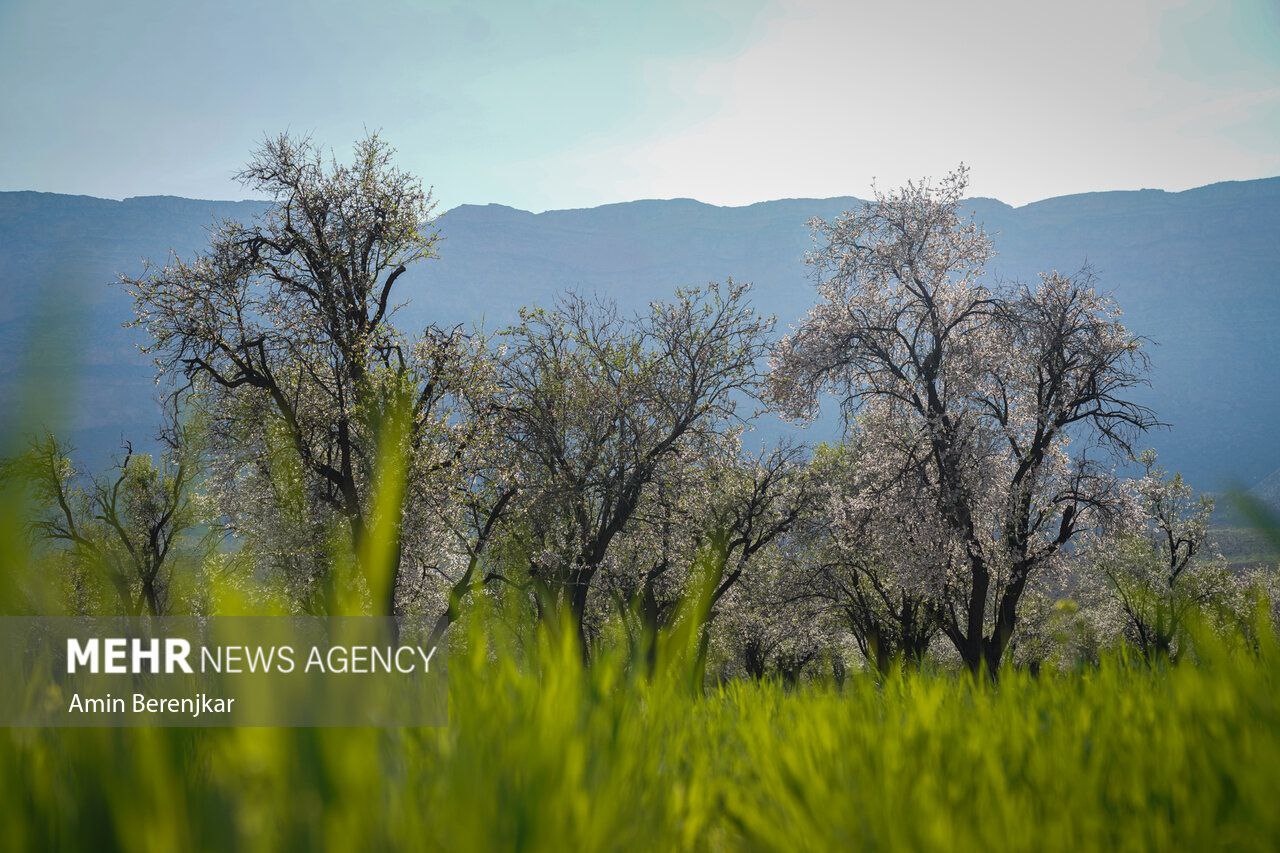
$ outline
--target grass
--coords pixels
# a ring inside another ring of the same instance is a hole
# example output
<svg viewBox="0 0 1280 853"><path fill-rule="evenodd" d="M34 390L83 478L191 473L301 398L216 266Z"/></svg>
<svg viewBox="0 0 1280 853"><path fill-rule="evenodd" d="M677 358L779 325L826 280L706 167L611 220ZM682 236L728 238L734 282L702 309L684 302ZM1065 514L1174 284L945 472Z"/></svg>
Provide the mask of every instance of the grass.
<svg viewBox="0 0 1280 853"><path fill-rule="evenodd" d="M670 683L633 681L611 657L584 671L574 648L544 632L535 653L498 655L478 642L451 659L451 723L440 729L7 730L0 735L0 844L4 849L161 851L197 849L615 850L764 849L1270 850L1280 845L1280 657L1271 639L1257 655L1206 643L1198 664L1153 671L1112 657L1099 668L1037 677L1009 671L996 688L944 673L902 673L879 685L868 677L788 691L773 683L734 682L697 696Z"/></svg>

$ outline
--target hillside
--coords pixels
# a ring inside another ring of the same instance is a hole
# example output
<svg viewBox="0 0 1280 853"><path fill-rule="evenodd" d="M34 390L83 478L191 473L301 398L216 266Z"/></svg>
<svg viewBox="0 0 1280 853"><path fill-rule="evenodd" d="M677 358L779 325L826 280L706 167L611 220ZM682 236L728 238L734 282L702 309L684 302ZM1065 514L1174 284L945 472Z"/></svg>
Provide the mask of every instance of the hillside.
<svg viewBox="0 0 1280 853"><path fill-rule="evenodd" d="M1153 340L1154 374L1142 397L1172 426L1149 438L1166 462L1205 488L1255 484L1280 467L1274 424L1280 421L1280 384L1273 378L1280 342L1274 331L1280 321L1280 178L1215 185L1177 193L1150 190L1069 195L1014 208L992 199L974 199L973 211L996 236L995 276L1028 279L1044 268L1074 270L1087 260L1124 307L1130 327ZM643 201L535 214L498 205L462 206L441 216L441 258L406 275L401 325L483 322L490 330L510 321L521 304L548 302L567 287L600 293L630 308L670 293L673 286L733 278L754 282L757 306L788 324L804 313L815 297L801 257L809 244L807 218L833 215L859 202L846 198L777 200L731 209L686 199ZM162 263L171 250L186 255L201 248L214 217L252 217L262 203L201 201L164 197L111 200L20 191L0 194L0 391L7 402L19 399L18 380L33 362L43 368L39 399L74 401L63 416L75 441L92 457L104 455L124 435L142 437L155 421L154 387L138 331L121 328L130 315L128 296L111 284L118 272L138 273L147 258Z"/></svg>

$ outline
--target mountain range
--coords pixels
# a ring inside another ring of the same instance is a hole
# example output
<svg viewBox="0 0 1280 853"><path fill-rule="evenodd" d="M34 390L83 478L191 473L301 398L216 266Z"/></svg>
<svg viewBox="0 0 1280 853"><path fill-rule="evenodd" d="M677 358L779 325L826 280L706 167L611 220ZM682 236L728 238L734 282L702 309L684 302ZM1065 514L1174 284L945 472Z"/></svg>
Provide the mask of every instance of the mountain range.
<svg viewBox="0 0 1280 853"><path fill-rule="evenodd" d="M994 199L976 198L966 203L996 240L991 276L1031 281L1041 270L1075 271L1087 262L1123 309L1128 327L1151 340L1152 382L1138 394L1169 426L1147 436L1164 464L1206 490L1255 485L1280 469L1280 384L1277 380L1280 313L1280 178L1217 184L1181 192L1150 190L1079 194L1012 207ZM854 197L768 201L741 207L720 207L688 199L650 200L536 214L499 205L459 206L439 216L439 258L420 265L403 278L400 325L409 330L429 322L481 324L490 331L511 322L522 304L547 304L569 288L615 300L628 311L669 295L676 286L734 279L752 282L756 307L778 317L780 330L800 319L817 297L802 256L811 245L809 218L834 216L862 203ZM53 416L89 460L101 460L126 437L141 440L155 430L157 391L140 330L123 327L131 316L131 300L114 281L120 273L138 274L148 259L161 264L174 252L187 257L207 244L209 227L218 218L248 219L264 211L265 204L146 196L121 201L34 192L0 192L0 402ZM830 413L807 435L829 438L835 426ZM764 433L784 428L766 423Z"/></svg>

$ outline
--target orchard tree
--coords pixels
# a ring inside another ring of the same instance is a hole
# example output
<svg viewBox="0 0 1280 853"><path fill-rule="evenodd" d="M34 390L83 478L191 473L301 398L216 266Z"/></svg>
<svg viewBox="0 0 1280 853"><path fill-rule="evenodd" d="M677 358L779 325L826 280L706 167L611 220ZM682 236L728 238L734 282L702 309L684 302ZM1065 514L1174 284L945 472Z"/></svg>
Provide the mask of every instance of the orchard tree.
<svg viewBox="0 0 1280 853"><path fill-rule="evenodd" d="M714 529L726 531L728 560L724 576L712 592L711 603L713 607L744 577L753 559L795 530L800 522L811 514L818 497L804 454L804 448L786 442L768 451L763 450L755 456L738 457L727 467L726 475L713 485L713 510L709 520Z"/></svg>
<svg viewBox="0 0 1280 853"><path fill-rule="evenodd" d="M523 310L521 324L505 333L506 355L498 381L511 464L519 468L523 482L520 532L529 555L528 578L541 613L567 614L577 630L586 655L590 595L614 544L652 493L663 471L684 453L718 444L728 428L739 421L739 397L757 395L760 378L756 366L765 354L765 337L773 321L758 316L747 302L747 286L732 283L678 291L674 302L654 302L647 314L625 319L614 306L571 295L554 308Z"/></svg>
<svg viewBox="0 0 1280 853"><path fill-rule="evenodd" d="M820 447L813 464L823 498L822 506L800 530L808 546L803 582L797 589L797 596L824 603L848 630L865 660L882 676L897 662L918 667L939 631L939 593L963 554L953 533L922 496L928 485L911 479L920 471L889 472L880 467L885 461L895 464L893 455L872 457L853 445ZM881 435L890 438L895 434L886 428Z"/></svg>
<svg viewBox="0 0 1280 853"><path fill-rule="evenodd" d="M997 670L1016 626L1018 607L1029 580L1079 534L1115 510L1118 480L1085 450L1070 452L1072 442L1100 453L1130 453L1132 436L1156 423L1149 411L1131 400L1130 391L1144 381L1146 363L1140 340L1123 328L1114 305L1093 288L1090 274L1044 274L1037 286L988 287L983 274L993 249L986 233L959 213L967 176L963 167L940 183L911 183L831 222L814 221L819 248L808 258L816 271L821 301L775 351L771 379L772 396L794 417L810 415L822 391L837 394L851 432L870 458L880 459L883 480L915 484L922 513L936 513L963 557L937 589L932 589L942 630L971 671Z"/></svg>
<svg viewBox="0 0 1280 853"><path fill-rule="evenodd" d="M1198 496L1179 474L1171 476L1157 466L1155 454L1148 450L1139 458L1146 472L1133 486L1132 511L1117 519L1108 536L1094 541L1088 551L1094 567L1100 573L1123 613L1121 634L1138 649L1147 661L1175 660L1184 647L1187 619L1194 611L1211 618L1231 609L1238 587L1222 556L1207 552L1207 539L1214 503L1210 496Z"/></svg>
<svg viewBox="0 0 1280 853"><path fill-rule="evenodd" d="M718 669L722 678L743 676L755 679L777 678L787 684L795 684L806 669L826 658L837 673L844 673L843 629L825 603L810 596L796 596L796 579L806 570L803 561L809 556L789 538L755 555L751 572L743 575L724 597L709 636L712 653L720 662Z"/></svg>
<svg viewBox="0 0 1280 853"><path fill-rule="evenodd" d="M693 596L702 596L706 605L698 611L703 622L693 629L706 641L725 612L741 608L744 597L733 592L776 560L778 546L812 510L817 498L802 447L785 443L750 454L742 451L739 435L730 434L718 446L672 457L672 464L664 467L621 538L604 572L603 587L617 603L632 632L632 644L646 650L651 669L656 639L681 612L681 603ZM699 550L713 537L724 538L723 562L713 577L702 577L689 569L706 564L697 560Z"/></svg>
<svg viewBox="0 0 1280 853"><path fill-rule="evenodd" d="M193 494L199 455L190 427L174 426L161 435L165 449L159 457L136 453L128 441L108 471L95 477L77 469L71 459L71 449L49 433L33 441L27 452L3 465L2 476L18 478L32 491L38 512L29 525L37 538L63 551L75 576L70 580L78 610L97 612L104 608L91 600L103 585L115 601L105 609L133 617L166 615L179 605L175 579L179 566L195 568L209 551L214 538L195 534L200 520Z"/></svg>
<svg viewBox="0 0 1280 853"><path fill-rule="evenodd" d="M316 145L284 135L264 143L239 177L247 187L272 199L269 211L251 223L223 221L204 254L123 281L135 300L137 323L152 335L151 351L162 374L176 380L176 395L193 392L212 415L216 455L232 517L257 502L274 512L287 495L297 505L281 521L300 516L339 523L359 555L376 520L374 497L381 480L379 451L404 456L410 482L428 489L424 476L456 466L484 418L458 417L460 389L475 373L476 343L460 330L429 329L413 340L394 327L398 283L411 265L433 257L437 235L430 223L434 204L418 179L394 166L393 149L375 134L358 141L350 164L326 158ZM367 579L376 610L397 616L402 584L403 533L399 516L386 528L393 539L388 566ZM234 485L255 482L262 494L256 501ZM404 425L391 438L390 423Z"/></svg>
<svg viewBox="0 0 1280 853"><path fill-rule="evenodd" d="M502 572L501 564L489 558L492 544L502 536L503 525L513 513L519 491L519 471L508 465L496 440L500 433L487 431L485 442L474 442L469 449L474 461L462 468L466 476L455 478L452 490L437 492L435 518L444 521L455 547L441 550L444 559L424 560L417 587L420 591L441 590L435 608L437 615L428 634L427 645L435 645L451 625L461 617L465 603L474 591L487 589L491 584L511 581ZM429 583L428 573L435 576L435 583ZM480 410L487 414L493 410L486 407Z"/></svg>

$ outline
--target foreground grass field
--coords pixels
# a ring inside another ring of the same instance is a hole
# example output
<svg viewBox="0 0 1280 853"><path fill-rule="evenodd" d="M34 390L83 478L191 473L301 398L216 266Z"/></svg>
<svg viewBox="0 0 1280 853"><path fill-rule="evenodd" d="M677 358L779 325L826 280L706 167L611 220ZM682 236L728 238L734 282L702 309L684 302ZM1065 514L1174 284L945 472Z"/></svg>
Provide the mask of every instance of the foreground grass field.
<svg viewBox="0 0 1280 853"><path fill-rule="evenodd" d="M1098 669L1037 677L1009 671L995 688L948 674L902 674L881 685L866 677L789 692L774 684L734 683L699 696L658 682L632 682L609 660L583 672L575 648L546 639L520 663L477 645L451 660L451 723L446 729L5 730L0 736L0 846L4 849L182 850L383 849L472 850L769 849L1273 850L1280 846L1280 655L1269 637L1258 655L1202 644L1198 663L1157 671L1111 659Z"/></svg>

